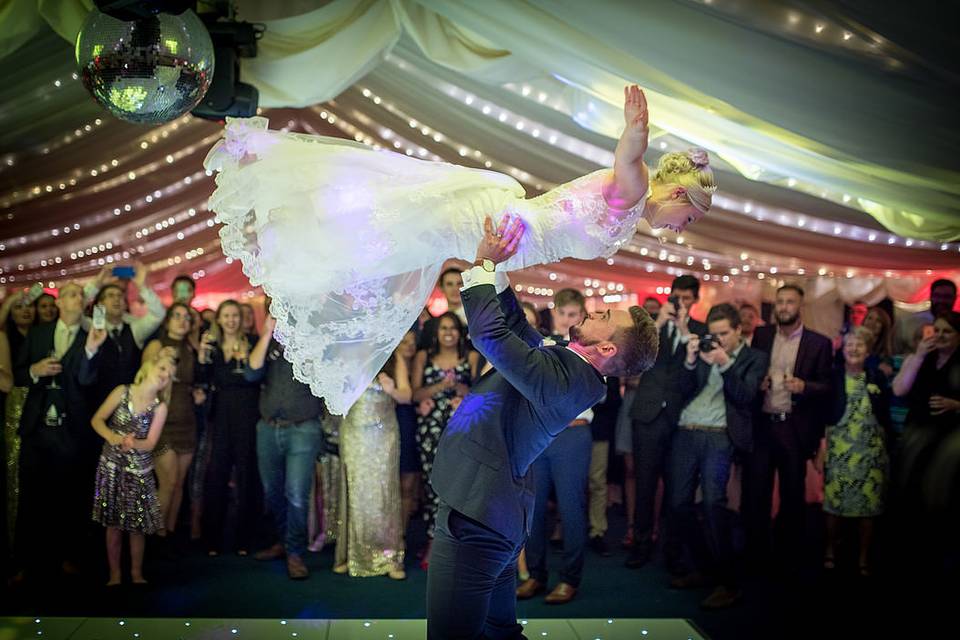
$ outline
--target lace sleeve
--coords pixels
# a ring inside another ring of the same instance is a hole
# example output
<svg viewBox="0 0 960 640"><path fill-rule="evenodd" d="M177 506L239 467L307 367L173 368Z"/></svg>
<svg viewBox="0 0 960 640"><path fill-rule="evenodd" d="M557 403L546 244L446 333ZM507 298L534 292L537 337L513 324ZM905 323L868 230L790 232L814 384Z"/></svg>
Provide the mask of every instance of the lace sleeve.
<svg viewBox="0 0 960 640"><path fill-rule="evenodd" d="M544 231L547 253L556 259L567 257L590 259L612 256L631 239L642 214L645 200L641 201L631 209L623 210L613 209L604 199L602 188L612 169L601 169L559 186L528 202L532 207L539 210L545 227Z"/></svg>

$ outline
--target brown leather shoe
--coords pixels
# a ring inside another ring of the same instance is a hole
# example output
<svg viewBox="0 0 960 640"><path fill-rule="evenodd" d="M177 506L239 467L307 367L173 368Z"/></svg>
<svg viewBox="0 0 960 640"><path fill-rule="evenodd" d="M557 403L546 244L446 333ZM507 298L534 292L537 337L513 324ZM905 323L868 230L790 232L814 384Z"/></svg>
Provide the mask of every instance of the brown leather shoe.
<svg viewBox="0 0 960 640"><path fill-rule="evenodd" d="M546 585L532 578L523 581L516 591L516 596L518 600L522 600L529 599L546 590Z"/></svg>
<svg viewBox="0 0 960 640"><path fill-rule="evenodd" d="M570 602L575 596L578 589L567 583L561 581L545 599L545 604L561 605Z"/></svg>
<svg viewBox="0 0 960 640"><path fill-rule="evenodd" d="M254 554L254 559L258 561L270 561L282 558L286 556L285 548L281 543L277 543Z"/></svg>
<svg viewBox="0 0 960 640"><path fill-rule="evenodd" d="M728 608L738 603L742 598L742 591L737 588L731 588L723 586L717 586L711 594L700 603L701 608L709 610L714 610Z"/></svg>
<svg viewBox="0 0 960 640"><path fill-rule="evenodd" d="M711 584L710 580L705 576L697 572L693 572L682 576L674 578L670 581L670 588L682 590L702 588Z"/></svg>
<svg viewBox="0 0 960 640"><path fill-rule="evenodd" d="M288 575L292 580L300 580L305 579L309 576L309 572L305 564L299 555L290 553L286 560Z"/></svg>

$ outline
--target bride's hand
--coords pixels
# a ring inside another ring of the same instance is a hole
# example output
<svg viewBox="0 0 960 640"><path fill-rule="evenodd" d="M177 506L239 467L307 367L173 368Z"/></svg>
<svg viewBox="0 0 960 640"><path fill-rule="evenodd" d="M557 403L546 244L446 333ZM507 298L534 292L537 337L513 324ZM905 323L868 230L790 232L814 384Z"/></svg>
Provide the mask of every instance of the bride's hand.
<svg viewBox="0 0 960 640"><path fill-rule="evenodd" d="M649 135L648 124L648 109L646 99L642 90L636 85L624 87L624 112L625 128L620 141L628 145L631 155L638 159L647 151Z"/></svg>
<svg viewBox="0 0 960 640"><path fill-rule="evenodd" d="M519 217L508 214L504 214L497 229L488 215L484 222L484 236L479 244L476 256L477 262L483 259L488 259L497 264L506 261L516 253L524 231L524 226L522 221Z"/></svg>

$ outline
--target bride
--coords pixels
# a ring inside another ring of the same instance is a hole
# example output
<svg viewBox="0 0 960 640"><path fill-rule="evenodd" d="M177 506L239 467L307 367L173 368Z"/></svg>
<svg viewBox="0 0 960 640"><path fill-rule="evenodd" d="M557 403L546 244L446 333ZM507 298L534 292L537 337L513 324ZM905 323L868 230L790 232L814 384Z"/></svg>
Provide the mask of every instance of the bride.
<svg viewBox="0 0 960 640"><path fill-rule="evenodd" d="M616 147L614 167L590 173L529 200L519 182L496 172L422 160L370 148L346 140L268 130L265 118L228 119L224 137L208 154L204 167L219 172L209 206L217 215L224 254L242 261L244 273L272 298L271 313L277 319L275 335L284 346L297 379L306 382L332 413L344 415L374 377L423 309L446 258L472 259L486 218L509 213L521 218L526 228L516 255L502 266L507 272L572 257L587 260L612 255L629 241L642 217L654 228L681 230L707 213L716 185L706 151L699 149L663 155L652 177L642 159L648 144L648 115L645 97L637 86L625 87L625 128Z"/></svg>

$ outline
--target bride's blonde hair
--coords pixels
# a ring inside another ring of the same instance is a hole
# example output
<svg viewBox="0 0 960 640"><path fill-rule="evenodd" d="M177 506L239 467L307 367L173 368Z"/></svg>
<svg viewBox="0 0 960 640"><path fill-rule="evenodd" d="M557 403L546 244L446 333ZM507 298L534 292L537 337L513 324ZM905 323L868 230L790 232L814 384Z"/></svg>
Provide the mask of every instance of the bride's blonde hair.
<svg viewBox="0 0 960 640"><path fill-rule="evenodd" d="M712 203L712 196L717 188L717 182L709 163L709 157L706 150L694 147L684 152L673 152L663 155L659 160L657 168L651 179L664 184L677 184L685 188L687 197L691 204L699 211L704 214L708 212Z"/></svg>

